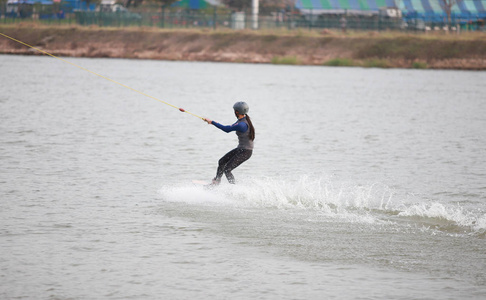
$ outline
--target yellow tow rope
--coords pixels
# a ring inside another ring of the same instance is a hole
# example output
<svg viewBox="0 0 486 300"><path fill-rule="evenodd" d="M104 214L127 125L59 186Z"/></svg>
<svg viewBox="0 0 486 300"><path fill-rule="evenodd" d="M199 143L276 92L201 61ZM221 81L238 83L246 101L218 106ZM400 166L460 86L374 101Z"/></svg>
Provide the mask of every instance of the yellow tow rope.
<svg viewBox="0 0 486 300"><path fill-rule="evenodd" d="M0 35L31 48L37 51L57 59L69 64L80 69L107 80L133 91L145 96L177 109L183 112L187 113L203 120L205 120L202 117L178 107L169 103L147 94L143 92L137 90L126 85L116 81L85 68L68 61L64 59L58 57L52 54L30 45L26 43L11 37L0 32Z"/></svg>

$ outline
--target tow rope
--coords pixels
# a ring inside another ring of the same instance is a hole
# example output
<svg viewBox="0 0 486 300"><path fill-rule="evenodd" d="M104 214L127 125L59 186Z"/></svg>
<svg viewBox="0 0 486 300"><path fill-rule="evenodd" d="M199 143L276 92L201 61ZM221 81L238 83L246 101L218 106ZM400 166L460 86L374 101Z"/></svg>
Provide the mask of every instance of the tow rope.
<svg viewBox="0 0 486 300"><path fill-rule="evenodd" d="M205 119L184 109L152 96L140 91L121 83L102 75L92 71L88 69L78 65L56 56L52 54L23 42L0 32L0 36L1 35L11 40L26 46L46 55L50 56L63 62L71 65L85 71L109 81L116 84L133 91L147 97L177 109L182 112L184 112L203 120Z"/></svg>

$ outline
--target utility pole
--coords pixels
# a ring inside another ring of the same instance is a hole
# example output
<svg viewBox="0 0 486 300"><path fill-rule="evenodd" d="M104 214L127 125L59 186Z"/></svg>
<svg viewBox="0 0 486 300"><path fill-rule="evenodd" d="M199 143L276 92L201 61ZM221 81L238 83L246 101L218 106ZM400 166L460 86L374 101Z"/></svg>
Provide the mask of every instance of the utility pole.
<svg viewBox="0 0 486 300"><path fill-rule="evenodd" d="M257 30L258 28L258 23L259 5L259 0L252 0L252 28L253 30Z"/></svg>

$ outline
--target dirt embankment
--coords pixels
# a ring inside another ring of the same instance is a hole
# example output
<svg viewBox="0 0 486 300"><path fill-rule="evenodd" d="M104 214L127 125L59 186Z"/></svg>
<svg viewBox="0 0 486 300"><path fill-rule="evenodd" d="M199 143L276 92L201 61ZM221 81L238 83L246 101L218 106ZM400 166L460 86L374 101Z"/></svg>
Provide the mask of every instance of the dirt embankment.
<svg viewBox="0 0 486 300"><path fill-rule="evenodd" d="M300 31L290 32L227 31L197 30L165 30L150 28L109 28L66 26L46 26L27 24L0 25L0 32L28 44L58 56L130 58L169 60L230 62L255 63L283 63L309 65L320 65L331 62L341 66L343 61L348 65L408 68L417 66L438 69L455 69L486 70L486 34L448 36L414 35L383 33L365 33L344 35L329 31L309 33ZM0 54L38 54L40 52L0 35Z"/></svg>

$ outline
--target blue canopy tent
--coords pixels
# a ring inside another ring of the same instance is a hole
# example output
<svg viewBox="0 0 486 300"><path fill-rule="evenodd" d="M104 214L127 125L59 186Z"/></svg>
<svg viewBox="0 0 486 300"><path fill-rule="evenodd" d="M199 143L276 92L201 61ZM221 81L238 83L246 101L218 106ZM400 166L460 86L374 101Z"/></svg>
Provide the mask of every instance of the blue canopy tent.
<svg viewBox="0 0 486 300"><path fill-rule="evenodd" d="M50 0L8 0L7 3L8 4L32 4L39 3L45 5L50 5L54 2Z"/></svg>
<svg viewBox="0 0 486 300"><path fill-rule="evenodd" d="M447 17L445 10L440 6L439 1L423 0L403 0L401 9L405 18L419 18L432 21L444 21ZM452 19L470 20L473 21L486 18L486 0L458 0L456 5L452 6L451 11L451 15Z"/></svg>
<svg viewBox="0 0 486 300"><path fill-rule="evenodd" d="M77 0L62 0L61 3L61 7L64 12L72 12L76 10L89 11L94 11L96 8L96 4L92 3L88 6L86 2L87 1Z"/></svg>
<svg viewBox="0 0 486 300"><path fill-rule="evenodd" d="M398 1L392 0L297 0L296 7L303 12L316 14L327 13L340 13L349 12L377 14L380 8L389 7L398 7L401 11L405 19L410 18L419 18L434 21L444 21L447 16L446 12L439 3L439 0L402 0ZM486 0L458 0L456 5L452 6L452 19L472 20L473 21L486 18Z"/></svg>
<svg viewBox="0 0 486 300"><path fill-rule="evenodd" d="M24 18L31 17L33 13L33 8L34 4L39 4L43 6L49 6L53 4L53 1L47 0L8 0L6 8L6 15L10 17L19 17Z"/></svg>

